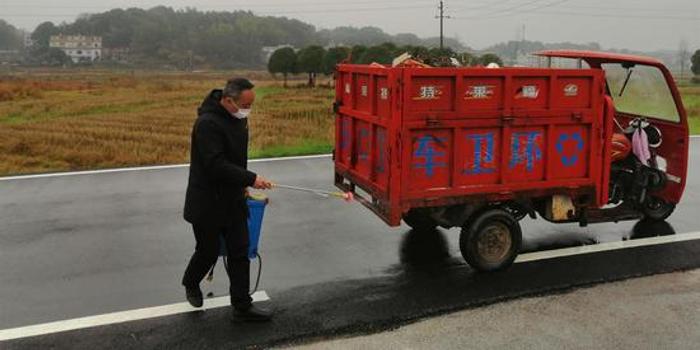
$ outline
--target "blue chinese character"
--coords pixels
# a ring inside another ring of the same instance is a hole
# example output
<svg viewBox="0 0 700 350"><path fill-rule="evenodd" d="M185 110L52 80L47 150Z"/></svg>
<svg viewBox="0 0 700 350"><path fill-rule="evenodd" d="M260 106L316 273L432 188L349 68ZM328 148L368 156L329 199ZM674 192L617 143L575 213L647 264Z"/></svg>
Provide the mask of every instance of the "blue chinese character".
<svg viewBox="0 0 700 350"><path fill-rule="evenodd" d="M584 147L584 142L582 137L580 133L576 132L571 134L561 133L555 145L557 152L561 154L561 160L562 164L566 167L570 167L576 165L579 159L578 154L568 155L564 154L564 142L567 142L569 140L576 142L576 151L581 152Z"/></svg>
<svg viewBox="0 0 700 350"><path fill-rule="evenodd" d="M369 132L366 128L362 128L359 133L358 142L358 156L360 160L364 160L368 159L368 152L366 148L367 147L363 147L363 140L369 136Z"/></svg>
<svg viewBox="0 0 700 350"><path fill-rule="evenodd" d="M377 136L378 158L375 169L377 173L382 173L385 171L386 155L385 132L378 129Z"/></svg>
<svg viewBox="0 0 700 350"><path fill-rule="evenodd" d="M485 163L490 163L493 161L494 145L494 133L487 133L485 134L475 134L467 135L467 139L472 139L474 143L473 165L472 169L468 169L464 170L464 173L469 174L487 174L492 173L496 170L492 168L482 168L482 161Z"/></svg>
<svg viewBox="0 0 700 350"><path fill-rule="evenodd" d="M425 170L426 176L431 177L434 175L434 168L446 167L445 162L436 162L434 158L444 155L444 152L436 152L433 145L434 141L442 142L442 139L436 138L431 135L422 136L418 141L418 148L414 154L415 158L421 157L424 159L413 167L418 168L424 168Z"/></svg>
<svg viewBox="0 0 700 350"><path fill-rule="evenodd" d="M542 154L540 149L535 140L542 134L538 131L531 131L529 132L517 132L512 134L511 143L511 158L509 163L509 167L512 168L524 162L526 163L526 172L532 172L534 168L534 162L542 159ZM521 138L525 138L525 147L521 147Z"/></svg>
<svg viewBox="0 0 700 350"><path fill-rule="evenodd" d="M343 119L343 121L341 127L341 144L340 146L342 150L346 149L350 145L351 131L351 120L349 119Z"/></svg>

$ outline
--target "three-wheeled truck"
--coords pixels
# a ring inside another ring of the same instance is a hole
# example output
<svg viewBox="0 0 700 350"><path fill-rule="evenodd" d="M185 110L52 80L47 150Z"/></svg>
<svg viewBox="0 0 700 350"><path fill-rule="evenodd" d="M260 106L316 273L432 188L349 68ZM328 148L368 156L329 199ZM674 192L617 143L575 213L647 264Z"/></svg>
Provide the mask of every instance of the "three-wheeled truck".
<svg viewBox="0 0 700 350"><path fill-rule="evenodd" d="M660 61L651 58L597 52L556 50L536 53L551 63L548 68L434 68L339 64L336 73L336 141L334 155L336 187L353 192L360 202L391 226L399 226L402 219L412 228L461 227L460 250L466 261L475 269L485 271L502 269L512 264L521 246L520 219L539 216L551 222L586 224L646 218L660 220L667 218L680 200L685 186L689 143L686 113L672 75ZM552 58L572 59L579 64L576 69L551 68Z"/></svg>

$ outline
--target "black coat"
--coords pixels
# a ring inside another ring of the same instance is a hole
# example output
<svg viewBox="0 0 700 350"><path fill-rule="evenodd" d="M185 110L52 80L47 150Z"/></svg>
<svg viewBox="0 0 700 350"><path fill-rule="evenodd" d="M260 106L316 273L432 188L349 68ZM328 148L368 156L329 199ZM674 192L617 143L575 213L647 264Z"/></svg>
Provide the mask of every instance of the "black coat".
<svg viewBox="0 0 700 350"><path fill-rule="evenodd" d="M257 174L247 170L248 135L247 120L234 118L220 103L222 90L213 90L202 103L198 110L198 117L194 125L191 138L191 159L184 211L184 219L191 223L227 225L233 220L239 220L247 214L247 207L244 195L245 188L253 185Z"/></svg>

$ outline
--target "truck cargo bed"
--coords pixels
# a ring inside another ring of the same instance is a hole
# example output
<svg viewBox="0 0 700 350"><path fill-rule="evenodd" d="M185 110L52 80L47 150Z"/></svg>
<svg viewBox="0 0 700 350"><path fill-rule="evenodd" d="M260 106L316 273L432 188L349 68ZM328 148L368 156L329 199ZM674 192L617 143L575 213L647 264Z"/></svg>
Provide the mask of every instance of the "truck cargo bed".
<svg viewBox="0 0 700 350"><path fill-rule="evenodd" d="M360 65L339 65L336 77L336 140L334 156L337 185L344 189L362 189L365 193L362 202L393 227L400 224L402 214L412 208L446 206L471 202L508 200L525 197L532 198L560 193L587 194L595 204L600 205L603 158L604 79L601 71L592 69L486 68L385 68Z"/></svg>

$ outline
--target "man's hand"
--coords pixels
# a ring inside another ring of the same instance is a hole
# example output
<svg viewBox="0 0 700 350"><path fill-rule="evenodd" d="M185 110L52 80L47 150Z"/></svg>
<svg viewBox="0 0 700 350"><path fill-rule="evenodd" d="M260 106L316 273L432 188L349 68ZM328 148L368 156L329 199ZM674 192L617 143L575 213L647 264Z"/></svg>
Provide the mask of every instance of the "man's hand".
<svg viewBox="0 0 700 350"><path fill-rule="evenodd" d="M253 188L258 189L263 189L261 190L267 189L271 189L272 187L272 182L259 175L257 175L255 181L253 185Z"/></svg>

